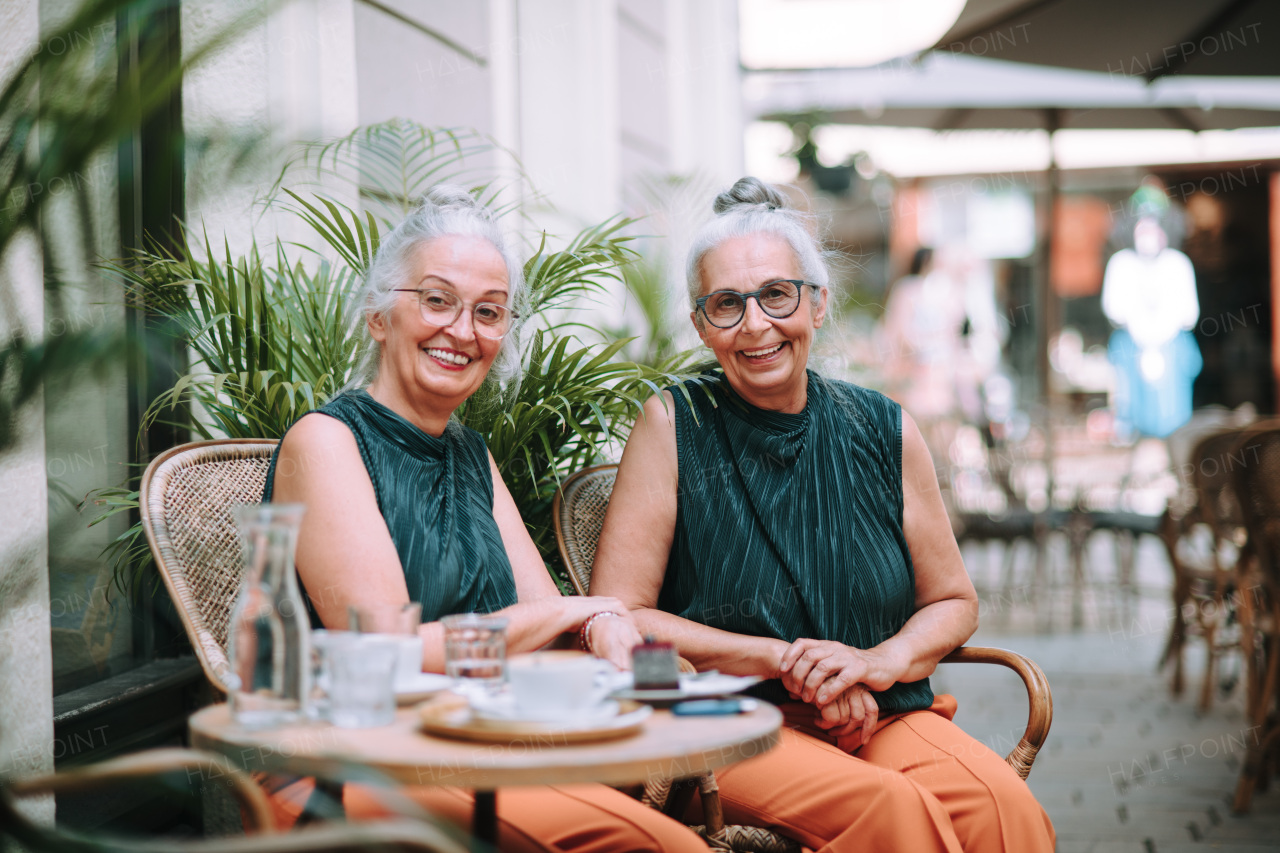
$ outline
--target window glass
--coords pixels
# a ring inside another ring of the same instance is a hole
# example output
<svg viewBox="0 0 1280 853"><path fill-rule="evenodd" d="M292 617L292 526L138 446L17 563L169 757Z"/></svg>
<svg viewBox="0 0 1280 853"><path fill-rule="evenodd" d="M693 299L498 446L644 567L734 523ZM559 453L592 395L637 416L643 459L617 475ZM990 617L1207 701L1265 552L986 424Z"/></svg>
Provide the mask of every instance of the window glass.
<svg viewBox="0 0 1280 853"><path fill-rule="evenodd" d="M129 392L126 362L121 358L83 367L78 377L45 384L46 475L48 487L50 606L55 694L127 669L134 661L134 624L127 598L111 587L111 564L104 551L130 525L125 512L90 528L89 523L101 510L85 498L95 489L121 485L130 477ZM61 283L57 298L46 299L44 333L47 338L122 328L126 316L122 287L93 266L94 259L119 257L115 152L103 157L78 188L50 201L42 227L53 237L46 263ZM90 215L81 215L81 204Z"/></svg>

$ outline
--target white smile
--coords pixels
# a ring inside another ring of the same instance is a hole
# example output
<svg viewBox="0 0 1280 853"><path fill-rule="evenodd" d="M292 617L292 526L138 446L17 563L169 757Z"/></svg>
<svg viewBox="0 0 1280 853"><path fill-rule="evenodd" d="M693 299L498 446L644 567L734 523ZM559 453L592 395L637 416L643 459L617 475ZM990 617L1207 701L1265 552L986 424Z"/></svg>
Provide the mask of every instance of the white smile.
<svg viewBox="0 0 1280 853"><path fill-rule="evenodd" d="M748 357L753 358L768 356L781 349L785 342L781 342L766 348L754 351L743 351L743 354Z"/></svg>
<svg viewBox="0 0 1280 853"><path fill-rule="evenodd" d="M426 350L428 355L442 361L462 366L468 364L472 359L462 354L434 348L430 348Z"/></svg>

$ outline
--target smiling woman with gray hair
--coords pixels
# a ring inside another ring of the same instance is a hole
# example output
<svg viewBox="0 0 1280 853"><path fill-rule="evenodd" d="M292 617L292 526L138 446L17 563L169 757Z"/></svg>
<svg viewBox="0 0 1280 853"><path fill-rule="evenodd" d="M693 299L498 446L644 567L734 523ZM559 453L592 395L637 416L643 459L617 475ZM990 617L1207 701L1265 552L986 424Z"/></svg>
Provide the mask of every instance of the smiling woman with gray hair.
<svg viewBox="0 0 1280 853"><path fill-rule="evenodd" d="M306 504L297 550L297 570L316 619L328 628L346 628L347 606L422 603L423 670L444 671L443 616L464 612L498 613L508 619L507 646L510 652L532 651L568 632L582 630L600 646L629 650L641 637L618 599L559 595L480 434L453 420L453 412L499 369L509 377L518 369L517 324L523 286L520 266L491 213L460 188L438 187L382 242L360 298L365 335L354 385L293 425L282 440L268 474L264 499ZM588 786L514 788L504 791L498 805L499 848L505 851L706 851L696 835L671 819L608 787ZM465 826L473 804L469 794L447 787L413 787L409 793L433 811ZM368 789L354 783L344 787L344 803L350 816L372 816L380 812ZM297 815L312 783L304 780L275 795L283 816ZM614 655L614 663L629 668L629 657Z"/></svg>
<svg viewBox="0 0 1280 853"><path fill-rule="evenodd" d="M807 221L774 188L746 177L715 200L716 217L695 238L688 265L692 323L720 367L690 383L686 394L669 390L649 400L627 443L595 556L592 593L619 597L631 608L641 629L671 643L699 669L763 677L757 695L780 706L787 721L780 747L717 773L726 822L769 827L820 853L855 850L1048 852L1054 849L1053 827L1021 778L991 750L953 725L954 698L934 695L927 679L941 658L965 642L977 627L977 600L952 533L927 448L914 422L899 406L877 392L823 377L808 368L814 336L827 319L830 277Z"/></svg>

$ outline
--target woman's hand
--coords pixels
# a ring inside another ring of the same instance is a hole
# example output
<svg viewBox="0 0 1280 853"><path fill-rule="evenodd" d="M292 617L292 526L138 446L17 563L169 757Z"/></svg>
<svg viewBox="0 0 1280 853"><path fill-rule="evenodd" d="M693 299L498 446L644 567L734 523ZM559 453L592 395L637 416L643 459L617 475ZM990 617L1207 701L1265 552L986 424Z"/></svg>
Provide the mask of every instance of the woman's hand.
<svg viewBox="0 0 1280 853"><path fill-rule="evenodd" d="M599 596L555 595L537 600L537 604L554 613L554 617L548 615L548 619L553 619L558 633L577 632L583 623L596 613L613 611L626 620L631 621L629 610L621 600L610 596Z"/></svg>
<svg viewBox="0 0 1280 853"><path fill-rule="evenodd" d="M632 666L632 649L642 642L642 638L632 619L627 615L622 618L611 616L604 616L597 619L592 623L589 638L591 650L596 656L609 661L622 670L630 670Z"/></svg>
<svg viewBox="0 0 1280 853"><path fill-rule="evenodd" d="M865 746L874 733L878 722L878 706L871 692L862 685L856 685L842 693L833 701L820 708L820 717L815 721L815 725L836 737L849 736L861 729L861 743Z"/></svg>
<svg viewBox="0 0 1280 853"><path fill-rule="evenodd" d="M806 702L823 707L835 700L855 685L862 685L874 691L884 691L898 680L898 674L904 669L879 650L863 650L850 647L837 642L801 638L792 643L782 657L779 676L788 692Z"/></svg>

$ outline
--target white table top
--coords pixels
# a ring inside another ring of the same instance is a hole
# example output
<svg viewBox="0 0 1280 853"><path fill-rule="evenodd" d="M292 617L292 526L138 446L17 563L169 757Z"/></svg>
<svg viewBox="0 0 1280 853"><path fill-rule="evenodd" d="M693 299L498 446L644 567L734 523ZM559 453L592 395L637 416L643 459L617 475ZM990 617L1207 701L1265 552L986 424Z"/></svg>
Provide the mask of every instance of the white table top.
<svg viewBox="0 0 1280 853"><path fill-rule="evenodd" d="M475 743L432 736L418 731L418 714L414 708L400 708L392 725L367 729L342 729L320 723L306 723L271 729L245 729L234 724L226 703L196 711L189 720L192 746L227 755L232 762L251 771L259 770L348 779L371 768L402 784L439 784L485 790L512 785L585 783L630 784L665 778L695 776L760 754L778 744L782 715L767 702L748 713L729 716L676 716L667 711L655 711L637 735L617 740L571 745L556 744L554 735L535 743Z"/></svg>

